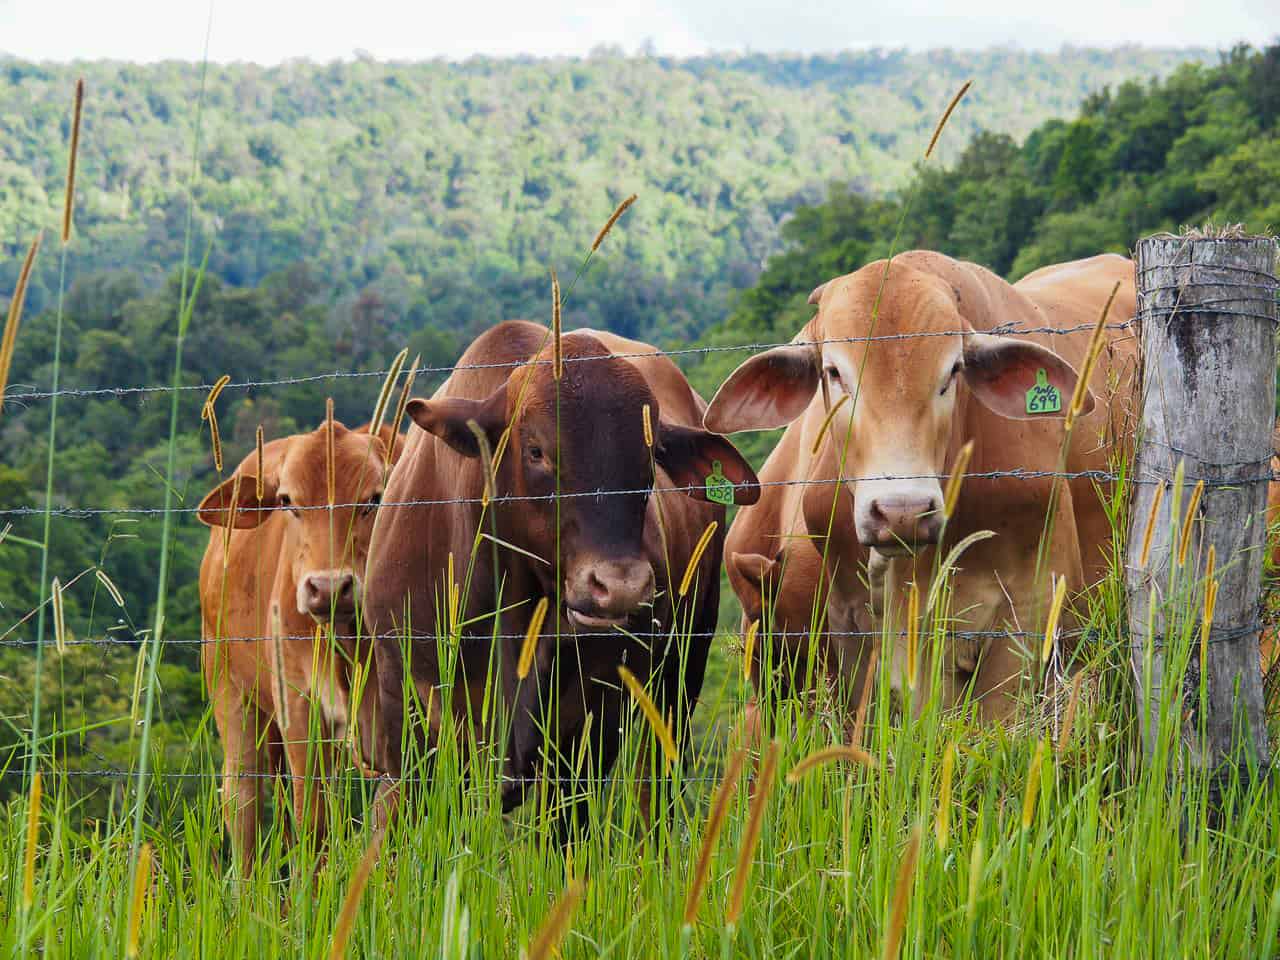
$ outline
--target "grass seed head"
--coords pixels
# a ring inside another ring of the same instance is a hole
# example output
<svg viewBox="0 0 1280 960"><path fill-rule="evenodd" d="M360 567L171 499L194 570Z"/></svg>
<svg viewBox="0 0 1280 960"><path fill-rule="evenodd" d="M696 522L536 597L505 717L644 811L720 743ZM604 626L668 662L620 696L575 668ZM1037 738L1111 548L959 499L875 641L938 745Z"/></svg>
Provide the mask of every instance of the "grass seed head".
<svg viewBox="0 0 1280 960"><path fill-rule="evenodd" d="M662 747L664 756L664 769L669 770L672 763L678 755L670 727L664 719L638 679L627 667L619 665L617 669L620 676L638 705Z"/></svg>
<svg viewBox="0 0 1280 960"><path fill-rule="evenodd" d="M32 779L28 803L26 840L23 875L23 911L29 911L33 903L35 866L42 799L42 771L36 770Z"/></svg>
<svg viewBox="0 0 1280 960"><path fill-rule="evenodd" d="M79 78L76 82L73 105L73 113L65 188L64 207L61 231L61 242L64 247L69 243L72 232L78 150L80 137L85 84L84 78Z"/></svg>
<svg viewBox="0 0 1280 960"><path fill-rule="evenodd" d="M974 448L974 440L968 440L958 453L949 478L944 496L944 504L943 511L944 519L949 520L953 514L959 494Z"/></svg>
<svg viewBox="0 0 1280 960"><path fill-rule="evenodd" d="M3 334L0 338L0 412L3 408L3 399L15 349L17 335L33 265L42 240L42 233L38 233L29 247L18 276L18 280L9 304L6 323Z"/></svg>
<svg viewBox="0 0 1280 960"><path fill-rule="evenodd" d="M637 199L637 194L632 194L620 203L596 236L591 246L591 252L594 253L601 245L618 220Z"/></svg>
<svg viewBox="0 0 1280 960"><path fill-rule="evenodd" d="M683 920L685 926L693 926L700 909L706 884L710 873L712 857L740 778L746 755L745 748L739 748L731 755L711 806L691 885L687 894Z"/></svg>
<svg viewBox="0 0 1280 960"><path fill-rule="evenodd" d="M950 827L950 816L952 789L956 751L955 741L948 743L943 757L938 807L935 825L935 835L939 850L945 849L949 841Z"/></svg>
<svg viewBox="0 0 1280 960"><path fill-rule="evenodd" d="M912 828L899 867L891 902L882 956L884 960L894 960L898 955L905 926L920 844L921 830L918 825Z"/></svg>
<svg viewBox="0 0 1280 960"><path fill-rule="evenodd" d="M1036 749L1029 767L1026 788L1024 794L1021 821L1021 826L1024 831L1030 829L1034 819L1046 749L1045 740L1040 740L1037 744Z"/></svg>
<svg viewBox="0 0 1280 960"><path fill-rule="evenodd" d="M544 596L539 599L531 617L518 661L517 674L518 678L522 680L528 676L535 656L537 644L548 609L548 598Z"/></svg>
<svg viewBox="0 0 1280 960"><path fill-rule="evenodd" d="M583 896L585 888L582 880L574 880L568 883L564 891L552 907L532 940L527 955L527 960L546 960L558 954L558 946L570 928L572 918Z"/></svg>
<svg viewBox="0 0 1280 960"><path fill-rule="evenodd" d="M679 588L678 594L682 599L687 594L703 555L707 547L718 528L718 521L712 521L704 530L691 555Z"/></svg>
<svg viewBox="0 0 1280 960"><path fill-rule="evenodd" d="M357 916L359 904L373 867L377 860L384 833L380 830L375 833L354 872L347 890L335 929L334 936L329 954L329 960L342 960Z"/></svg>
<svg viewBox="0 0 1280 960"><path fill-rule="evenodd" d="M151 861L152 859L150 842L144 842L138 852L133 881L126 947L126 957L132 959L138 957L141 922L147 892L150 882Z"/></svg>
<svg viewBox="0 0 1280 960"><path fill-rule="evenodd" d="M972 85L972 80L965 82L953 97L937 125L924 155L926 160L930 157L942 132L953 112Z"/></svg>
<svg viewBox="0 0 1280 960"><path fill-rule="evenodd" d="M751 668L757 636L761 621L757 619L751 622L746 631L744 637L743 660L743 670L744 682L750 682Z"/></svg>
<svg viewBox="0 0 1280 960"><path fill-rule="evenodd" d="M786 779L787 784L796 784L815 768L837 761L849 761L874 769L879 765L875 757L860 747L852 744L839 744L817 750L807 755L788 772Z"/></svg>
<svg viewBox="0 0 1280 960"><path fill-rule="evenodd" d="M763 827L764 816L776 777L779 749L778 740L770 741L763 758L750 806L747 826L739 851L726 912L726 924L731 928L736 928L744 907L746 890L756 847Z"/></svg>

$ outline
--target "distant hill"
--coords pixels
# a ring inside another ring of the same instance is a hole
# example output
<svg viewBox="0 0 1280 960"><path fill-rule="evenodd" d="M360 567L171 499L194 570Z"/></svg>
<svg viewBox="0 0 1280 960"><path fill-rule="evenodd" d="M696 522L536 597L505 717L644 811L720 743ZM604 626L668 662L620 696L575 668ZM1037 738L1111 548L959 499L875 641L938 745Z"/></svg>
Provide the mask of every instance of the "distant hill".
<svg viewBox="0 0 1280 960"><path fill-rule="evenodd" d="M903 184L949 97L966 78L975 84L941 144L940 159L952 159L980 128L1021 138L1048 117L1071 114L1087 96L1123 80L1162 77L1182 63L1213 58L1207 50L1065 49L1059 53L870 51L834 56L736 56L680 60L606 54L586 59L437 62L209 66L203 112L198 110L202 67L188 63L55 65L0 59L0 291L11 289L22 249L36 229L55 226L60 215L69 98L75 77L84 75L88 88L72 276L125 268L153 289L181 260L194 129L202 119L196 247L216 233L211 268L231 285L247 286L300 261L324 279L313 295L332 303L373 287L396 335L423 324L469 332L502 316L545 314L549 266L570 273L615 203L634 191L641 196L589 281L574 292L569 318L635 335L680 338L695 335L726 314L732 291L750 285L779 243L779 226L797 205L819 201L834 181L869 194ZM32 296L33 308L47 304L57 276L52 256L44 258Z"/></svg>

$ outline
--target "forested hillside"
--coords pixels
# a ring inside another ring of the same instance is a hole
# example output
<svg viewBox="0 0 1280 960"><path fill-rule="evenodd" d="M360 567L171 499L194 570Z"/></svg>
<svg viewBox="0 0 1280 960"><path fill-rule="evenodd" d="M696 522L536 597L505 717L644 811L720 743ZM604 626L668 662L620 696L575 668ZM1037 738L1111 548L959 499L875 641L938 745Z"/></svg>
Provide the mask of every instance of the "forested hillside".
<svg viewBox="0 0 1280 960"><path fill-rule="evenodd" d="M1162 75L1205 51L1067 50L1057 54L868 52L827 57L721 57L679 61L605 53L585 60L471 60L464 62L209 66L201 111L201 67L176 63L147 66L98 63L52 66L0 59L0 290L10 290L28 235L58 220L62 200L68 92L78 74L87 80L88 94L81 156L77 243L69 275L129 269L154 289L181 260L194 129L202 127L196 246L214 236L211 271L235 286L250 286L301 261L322 281L311 297L341 306L370 288L384 304L383 320L397 336L425 325L471 332L500 316L545 313L547 268L569 269L617 202L634 191L643 196L609 253L611 265L575 295L573 319L643 336L687 337L722 319L733 291L749 285L777 245L779 224L797 204L818 202L833 181L873 194L900 185L929 135L938 110L964 79L975 79L974 90L942 150L947 158L979 128L1024 137L1039 121L1074 111L1085 97L1121 80ZM35 309L48 303L57 272L46 260L31 295Z"/></svg>
<svg viewBox="0 0 1280 960"><path fill-rule="evenodd" d="M756 284L742 295L730 316L704 339L710 345L789 339L814 312L804 303L814 285L896 250L929 248L981 263L1014 280L1041 266L1107 251L1127 254L1138 236L1200 222L1240 223L1259 233L1280 227L1280 45L1259 52L1237 48L1216 67L1186 66L1161 83L1128 82L1088 97L1075 119L1047 121L1022 140L990 130L974 136L953 163L918 168L908 183L890 197L868 196L841 184L823 204L801 208L782 228L785 250L772 259ZM713 389L740 358L730 353L712 355L694 373L702 389Z"/></svg>
<svg viewBox="0 0 1280 960"><path fill-rule="evenodd" d="M1012 279L1042 264L1128 246L1142 233L1211 218L1261 229L1280 222L1280 46L1261 52L1237 50L1212 67L1188 63L1165 79L1103 84L1105 79L1161 70L1187 55L1067 53L1060 59L1018 54L683 62L605 58L583 62L249 67L210 70L194 255L214 244L185 351L178 467L180 506L189 510L216 480L199 411L206 385L225 372L237 381L379 371L404 344L431 366L447 367L476 328L506 316L549 314L548 266L568 279L617 199L634 190L641 195L569 298L566 323L599 323L673 347L788 340L812 312L803 302L814 284L896 249L926 246L985 263ZM62 385L83 391L169 380L189 162L198 80L195 67L84 66L90 84L76 237L69 252ZM63 396L60 408L54 507L108 510L54 517L50 571L65 582L99 562L127 599L120 611L90 574L66 595L67 623L76 636L116 636L120 649L76 648L45 674L48 703L66 702L65 727L112 707L127 716L137 629L150 624L158 568L159 516L108 511L161 505L169 400L163 391ZM58 223L72 70L8 62L0 119L0 216L4 216L0 290L10 291L19 254L38 226L46 228L39 295L28 310L0 423L0 526L15 525L0 549L0 635L37 603L39 552L16 538L40 539L40 516L12 512L42 506L51 373ZM328 394L349 425L368 419L381 379L372 375L323 378L268 388L228 388L218 405L229 466L248 451L259 422L271 437L319 422ZM188 512L178 516L164 672L165 716L186 723L199 715L197 568L207 535ZM0 717L21 713L31 688L29 623L0 643ZM929 166L910 171L948 96L975 65L982 68ZM69 763L88 767L127 751L127 726L68 745ZM708 395L743 353L685 357L694 382ZM1027 120L1079 99L1074 119Z"/></svg>

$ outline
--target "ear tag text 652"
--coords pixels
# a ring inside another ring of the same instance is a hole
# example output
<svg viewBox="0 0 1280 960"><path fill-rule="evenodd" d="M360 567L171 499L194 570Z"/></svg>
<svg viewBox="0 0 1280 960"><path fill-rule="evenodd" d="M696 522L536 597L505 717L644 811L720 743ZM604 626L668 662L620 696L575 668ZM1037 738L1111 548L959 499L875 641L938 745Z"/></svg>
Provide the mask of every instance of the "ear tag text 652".
<svg viewBox="0 0 1280 960"><path fill-rule="evenodd" d="M1048 382L1046 370L1042 368L1037 370L1036 377L1036 383L1026 392L1026 413L1031 414L1040 414L1059 413L1062 408L1062 399L1060 390Z"/></svg>
<svg viewBox="0 0 1280 960"><path fill-rule="evenodd" d="M723 475L721 462L717 460L713 462L711 474L705 478L705 496L708 501L724 505L733 505L735 491L734 484Z"/></svg>

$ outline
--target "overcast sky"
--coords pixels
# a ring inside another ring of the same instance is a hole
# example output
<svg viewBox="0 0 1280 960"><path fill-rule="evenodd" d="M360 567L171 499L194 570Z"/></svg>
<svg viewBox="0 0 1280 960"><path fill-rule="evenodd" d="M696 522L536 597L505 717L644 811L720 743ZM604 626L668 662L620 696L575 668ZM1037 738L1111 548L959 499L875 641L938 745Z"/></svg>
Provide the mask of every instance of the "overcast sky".
<svg viewBox="0 0 1280 960"><path fill-rule="evenodd" d="M874 4L852 0L618 0L593 7L563 0L213 0L209 55L215 61L247 60L272 64L295 56L321 60L351 57L358 49L381 59L461 58L474 54L584 54L599 44L617 45L631 53L648 39L659 52L686 56L711 51L770 51L819 52L873 46L923 48L943 46L973 48L1000 45L1053 51L1064 44L1096 46L1134 45L1226 47L1241 40L1260 45L1280 35L1280 0L1166 0L1140 4L1127 0L1071 0L1049 3L1024 0L898 0ZM111 58L136 61L201 58L209 15L208 0L0 0L0 51L35 59Z"/></svg>

